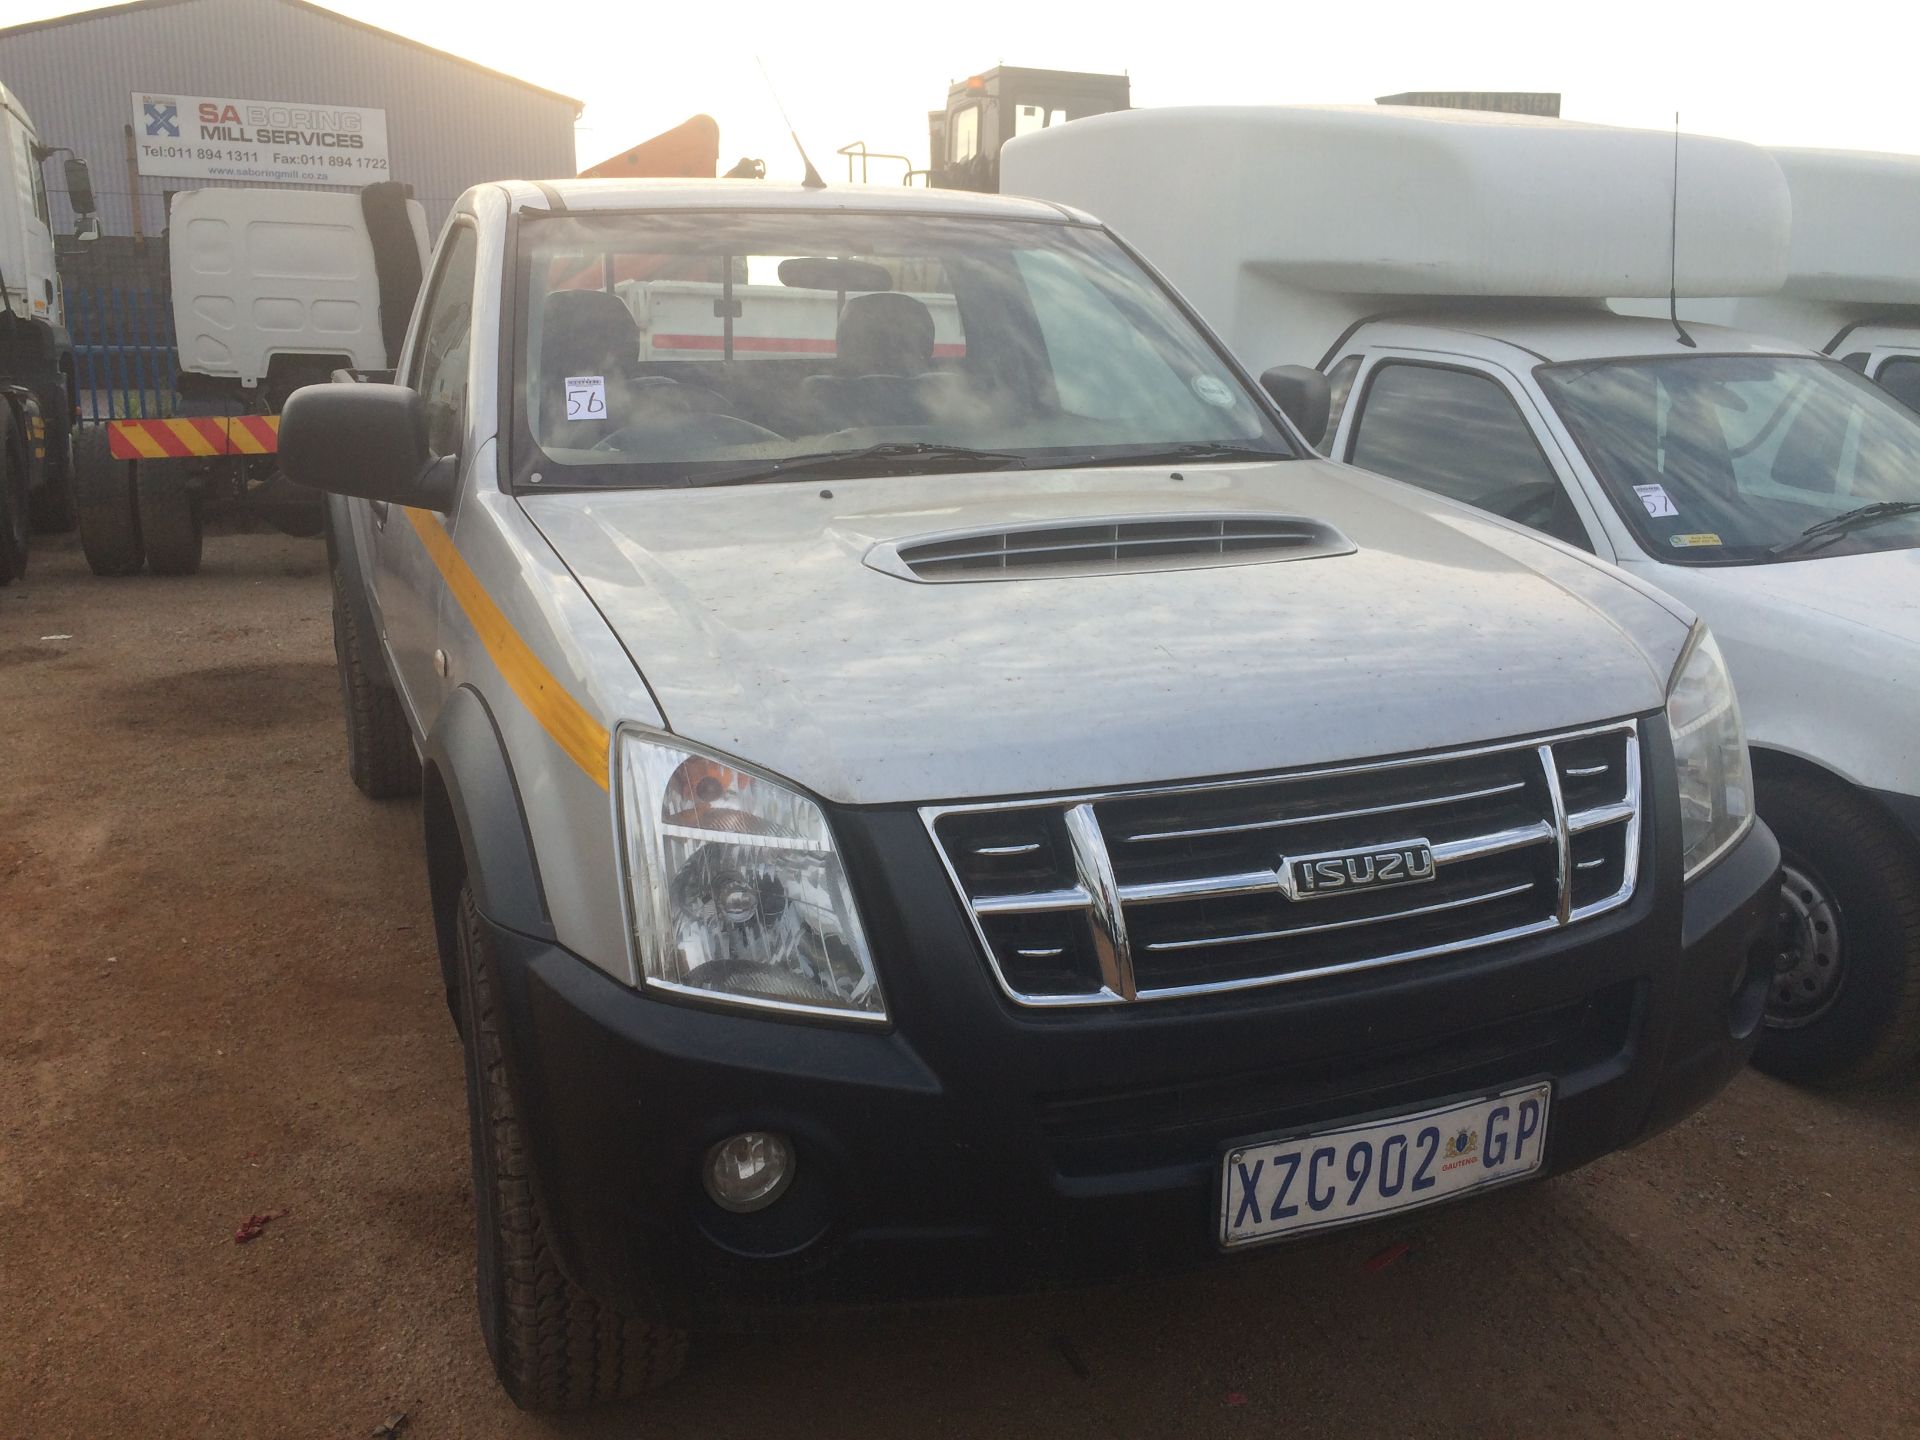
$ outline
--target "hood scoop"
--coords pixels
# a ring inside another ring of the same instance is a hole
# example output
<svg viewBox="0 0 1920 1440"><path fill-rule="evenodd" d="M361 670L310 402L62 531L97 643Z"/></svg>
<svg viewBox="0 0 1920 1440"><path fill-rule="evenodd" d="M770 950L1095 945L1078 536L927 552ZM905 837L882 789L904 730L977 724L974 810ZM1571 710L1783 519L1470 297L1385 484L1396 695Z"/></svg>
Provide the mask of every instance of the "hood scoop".
<svg viewBox="0 0 1920 1440"><path fill-rule="evenodd" d="M1257 513L1208 514L1183 513L1050 522L945 533L877 544L865 554L865 563L877 571L924 584L1113 574L1235 566L1353 554L1358 547L1331 526L1316 519Z"/></svg>

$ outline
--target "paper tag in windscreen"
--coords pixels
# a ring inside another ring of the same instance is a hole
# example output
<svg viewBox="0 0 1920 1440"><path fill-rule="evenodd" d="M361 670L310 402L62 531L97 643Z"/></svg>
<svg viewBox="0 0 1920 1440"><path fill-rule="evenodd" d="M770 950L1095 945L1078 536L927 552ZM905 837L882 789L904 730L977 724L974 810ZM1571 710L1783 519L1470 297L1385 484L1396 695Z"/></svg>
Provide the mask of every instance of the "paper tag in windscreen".
<svg viewBox="0 0 1920 1440"><path fill-rule="evenodd" d="M1654 518L1675 517L1679 513L1661 484L1641 484L1633 487L1643 504L1649 516Z"/></svg>
<svg viewBox="0 0 1920 1440"><path fill-rule="evenodd" d="M568 377L564 380L568 420L594 421L607 419L607 407L605 381L602 375Z"/></svg>

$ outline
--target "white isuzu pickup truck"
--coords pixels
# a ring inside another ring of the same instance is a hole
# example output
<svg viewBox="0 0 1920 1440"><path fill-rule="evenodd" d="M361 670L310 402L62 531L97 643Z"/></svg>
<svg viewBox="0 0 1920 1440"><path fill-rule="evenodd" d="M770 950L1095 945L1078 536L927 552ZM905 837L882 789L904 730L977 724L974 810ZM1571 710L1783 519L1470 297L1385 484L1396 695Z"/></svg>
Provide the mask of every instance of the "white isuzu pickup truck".
<svg viewBox="0 0 1920 1440"><path fill-rule="evenodd" d="M1264 107L1142 111L1098 117L1010 142L1001 163L1007 189L1094 209L1146 252L1249 361L1311 363L1330 375L1335 399L1320 445L1335 457L1529 526L1661 587L1711 623L1740 691L1764 816L1785 850L1776 981L1757 1063L1792 1078L1853 1079L1909 1066L1920 1051L1920 418L1837 361L1771 336L1613 313L1608 297L1713 297L1777 293L1789 273L1789 237L1802 229L1779 166L1767 151L1735 142L1509 116L1382 107Z"/></svg>
<svg viewBox="0 0 1920 1440"><path fill-rule="evenodd" d="M1738 707L1715 642L1684 606L1520 527L1317 458L1274 397L1311 424L1326 406L1322 376L1280 371L1259 384L1100 223L1050 204L934 191L564 180L477 187L454 207L391 384L353 379L298 390L283 410L281 460L295 480L325 489L350 772L371 796L419 792L440 960L467 1058L482 1329L504 1386L524 1406L571 1406L635 1392L678 1368L686 1334L772 1309L1087 1281L1206 1260L1577 1166L1662 1129L1709 1098L1747 1059L1772 973L1778 846L1755 818ZM639 317L672 313L676 342L642 349Z"/></svg>

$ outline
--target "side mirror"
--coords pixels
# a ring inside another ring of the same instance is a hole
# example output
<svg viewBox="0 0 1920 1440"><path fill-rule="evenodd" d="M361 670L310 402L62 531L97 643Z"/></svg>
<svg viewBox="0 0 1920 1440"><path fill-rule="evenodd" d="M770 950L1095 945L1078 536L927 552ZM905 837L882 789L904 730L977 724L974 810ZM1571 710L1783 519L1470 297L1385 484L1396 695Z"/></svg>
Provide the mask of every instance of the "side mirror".
<svg viewBox="0 0 1920 1440"><path fill-rule="evenodd" d="M454 458L434 456L429 446L426 405L417 392L401 385L339 382L306 386L291 394L281 412L278 447L281 471L298 484L342 495L445 512L452 507L458 480Z"/></svg>
<svg viewBox="0 0 1920 1440"><path fill-rule="evenodd" d="M79 157L69 156L64 163L64 176L70 207L76 216L92 215L96 208L87 162Z"/></svg>
<svg viewBox="0 0 1920 1440"><path fill-rule="evenodd" d="M1300 365L1284 365L1269 368L1259 377L1262 387L1301 432L1308 443L1317 447L1325 436L1331 408L1331 388L1327 377L1319 371Z"/></svg>
<svg viewBox="0 0 1920 1440"><path fill-rule="evenodd" d="M77 242L88 243L98 240L100 233L100 225L98 215L88 214L77 217L72 238Z"/></svg>

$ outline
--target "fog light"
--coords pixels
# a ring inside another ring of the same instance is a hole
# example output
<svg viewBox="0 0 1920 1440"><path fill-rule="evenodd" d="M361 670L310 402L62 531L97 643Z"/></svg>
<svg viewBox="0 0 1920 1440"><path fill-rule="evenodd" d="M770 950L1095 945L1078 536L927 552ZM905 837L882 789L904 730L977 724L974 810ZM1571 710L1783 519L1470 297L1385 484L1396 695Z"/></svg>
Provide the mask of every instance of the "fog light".
<svg viewBox="0 0 1920 1440"><path fill-rule="evenodd" d="M772 1204L788 1188L794 1169L793 1153L787 1139L771 1132L744 1132L718 1143L708 1153L703 1182L709 1195L722 1208L735 1213L755 1212Z"/></svg>

